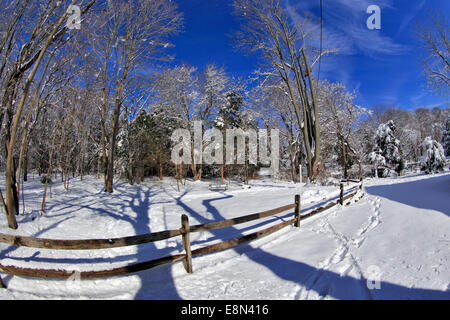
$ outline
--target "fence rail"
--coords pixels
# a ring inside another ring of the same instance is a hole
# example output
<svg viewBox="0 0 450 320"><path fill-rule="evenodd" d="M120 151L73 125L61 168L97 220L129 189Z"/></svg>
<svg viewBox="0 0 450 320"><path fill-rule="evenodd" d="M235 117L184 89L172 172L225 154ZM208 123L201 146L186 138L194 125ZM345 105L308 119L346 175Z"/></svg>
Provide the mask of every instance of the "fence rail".
<svg viewBox="0 0 450 320"><path fill-rule="evenodd" d="M11 235L0 233L0 242L12 245L45 249L68 250L88 250L113 248L136 245L164 240L181 235L182 233L181 229L176 230L167 230L159 232L133 236L119 238L101 239L90 239L68 240L37 238L23 236Z"/></svg>
<svg viewBox="0 0 450 320"><path fill-rule="evenodd" d="M183 260L185 269L189 273L193 273L192 261L193 256L221 251L238 245L247 242L264 237L292 224L296 227L300 227L300 221L324 211L338 204L343 205L345 200L352 198L358 193L358 189L362 190L362 182L346 191L348 195L344 195L344 184L340 185L340 195L337 200L329 202L325 205L302 214L300 212L300 195L296 195L294 203L266 211L214 222L189 226L188 216L182 214L181 221L181 228L177 230L167 230L153 233L119 238L67 240L36 238L24 236L11 235L0 233L0 243L21 246L44 249L77 250L89 250L113 248L135 245L164 240L182 235L183 249L185 253L172 255L106 270L76 272L80 278L94 278L109 277L133 273L172 263ZM291 209L295 209L293 218L261 230L239 237L192 250L190 246L190 233L218 229L269 217L287 211ZM5 266L0 263L0 271L13 275L43 278L61 278L66 279L74 275L75 271L56 269L46 269L26 268L14 266Z"/></svg>
<svg viewBox="0 0 450 320"><path fill-rule="evenodd" d="M230 219L204 224L190 226L190 232L197 232L223 228L260 219L267 217L295 208L296 204L294 203L277 208L258 213L248 215Z"/></svg>

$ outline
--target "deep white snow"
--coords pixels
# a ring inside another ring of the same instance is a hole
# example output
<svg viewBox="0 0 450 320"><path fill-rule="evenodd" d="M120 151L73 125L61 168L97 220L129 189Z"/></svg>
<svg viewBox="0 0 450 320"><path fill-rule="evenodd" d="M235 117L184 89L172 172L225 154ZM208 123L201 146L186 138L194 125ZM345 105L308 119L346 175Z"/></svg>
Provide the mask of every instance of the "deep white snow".
<svg viewBox="0 0 450 320"><path fill-rule="evenodd" d="M110 278L87 280L47 280L0 274L8 289L0 289L0 299L292 299L450 299L450 272L449 267L450 249L450 172L432 175L414 175L403 177L365 180L365 197L349 206L336 206L325 212L301 222L301 228L288 227L267 237L220 252L193 258L193 274L186 273L181 262L129 275ZM257 212L293 203L295 194L301 194L303 212L323 204L324 200L338 196L340 188L309 186L269 180L251 181L251 188L245 188L234 182L226 192L212 192L207 189L210 182L186 182L179 194L175 181L168 178L162 181L148 179L139 186L120 182L115 185L115 191L112 195L102 192L102 181L92 177L72 180L67 192L60 183L53 184L53 198L47 200L47 212L41 216L39 212L43 186L35 176L24 185L26 202L25 213L18 216L19 230L8 230L5 217L0 217L0 232L38 237L61 239L81 239L119 237L179 228L181 214L188 214L191 224L215 221ZM81 250L69 251L36 249L0 244L1 264L40 268L57 268L71 270L101 270L182 252L181 236L164 241L136 246L103 250ZM292 210L273 217L223 229L191 234L193 249L212 243L250 233L292 216Z"/></svg>

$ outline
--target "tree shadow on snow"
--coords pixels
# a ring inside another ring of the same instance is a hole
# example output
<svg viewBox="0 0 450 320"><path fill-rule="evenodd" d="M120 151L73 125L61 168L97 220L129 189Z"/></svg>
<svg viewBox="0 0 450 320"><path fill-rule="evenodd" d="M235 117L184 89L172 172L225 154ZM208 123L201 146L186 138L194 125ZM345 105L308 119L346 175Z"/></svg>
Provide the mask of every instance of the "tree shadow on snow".
<svg viewBox="0 0 450 320"><path fill-rule="evenodd" d="M436 210L450 217L450 174L449 174L439 176L421 180L401 183L397 183L390 185L371 186L365 187L367 193L418 208Z"/></svg>
<svg viewBox="0 0 450 320"><path fill-rule="evenodd" d="M299 299L307 297L310 291L316 292L321 297L329 297L342 300L355 299L450 299L450 292L437 290L416 288L410 288L396 284L380 281L380 289L368 290L367 279L359 279L346 275L341 275L330 270L320 269L302 262L289 259L275 255L257 247L253 247L250 242L229 249L246 256L251 260L265 267L282 279L294 282L300 286L294 298ZM212 203L216 201L232 198L232 196L224 194L222 197L204 200L202 203L213 217L213 219L206 219L182 201L183 194L176 199L177 203L192 217L203 223L225 219ZM210 230L215 239L227 240L231 238L242 236L242 231L234 227L223 228L225 229ZM316 204L306 209L307 211L320 205Z"/></svg>
<svg viewBox="0 0 450 320"><path fill-rule="evenodd" d="M135 274L139 276L141 284L139 291L135 294L134 299L142 300L143 299L181 299L177 292L172 275L171 268L171 264L153 269L141 271ZM157 193L153 187L140 186L136 185L136 192L130 200L125 200L122 204L123 208L127 207L132 209L136 215L135 218L125 215L120 215L109 212L107 213L117 219L121 219L125 220L131 224L135 230L135 234L144 234L151 233L150 226L150 217L149 212L151 204L156 204L161 202L150 201ZM166 248L158 249L154 243L149 243L136 246L137 250L136 256L139 261L149 260L168 255L174 248ZM146 192L141 191L145 188L147 188Z"/></svg>
<svg viewBox="0 0 450 320"><path fill-rule="evenodd" d="M155 187L139 186L128 186L123 190L121 190L122 185L114 184L114 194L99 193L99 198L80 201L82 197L72 197L66 201L53 202L47 211L53 218L55 212L62 210L62 216L69 216L64 219L60 220L35 234L33 237L37 237L71 218L70 214L82 209L86 209L100 215L109 216L116 220L122 220L128 222L133 228L136 235L151 233L149 209L151 205L160 204L166 202L159 202L153 199L158 193ZM160 249L156 247L154 243L135 245L136 253L122 254L109 258L91 257L83 258L79 257L69 258L47 257L39 257L40 251L36 251L31 257L13 257L9 254L18 248L13 246L0 251L0 259L7 258L15 260L64 264L99 263L109 260L113 262L126 261L140 262L165 256L174 250L168 247ZM171 272L171 264L157 268L128 275L118 276L122 278L138 276L140 280L140 288L133 298L138 299L181 299L177 292ZM125 208L130 208L134 213L134 215L127 214ZM3 279L7 285L12 276L8 276ZM102 207L96 207L99 202ZM165 290L160 292L161 287ZM108 201L103 201L106 197Z"/></svg>
<svg viewBox="0 0 450 320"><path fill-rule="evenodd" d="M250 244L246 244L233 249L238 253L246 255L249 259L266 267L280 278L286 280L291 281L299 285L305 289L300 289L296 294L295 299L306 298L301 294L306 294L311 290L317 293L319 297L329 297L340 300L381 299L450 299L450 292L437 290L416 288L411 288L383 281L379 282L379 289L368 289L367 283L367 279L357 279L351 276L346 275L342 276L332 271L318 268L301 262L274 255L259 248L253 248ZM369 284L374 284L370 280Z"/></svg>

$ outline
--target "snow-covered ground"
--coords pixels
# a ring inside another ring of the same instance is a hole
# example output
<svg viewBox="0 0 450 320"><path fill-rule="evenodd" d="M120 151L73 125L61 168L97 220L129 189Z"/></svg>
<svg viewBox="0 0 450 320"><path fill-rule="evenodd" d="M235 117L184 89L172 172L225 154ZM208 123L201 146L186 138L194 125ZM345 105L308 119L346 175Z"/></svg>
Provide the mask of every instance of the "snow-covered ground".
<svg viewBox="0 0 450 320"><path fill-rule="evenodd" d="M125 276L87 280L47 280L0 274L8 289L0 289L0 299L289 299L450 299L450 172L430 176L414 175L389 179L365 180L365 196L358 202L345 207L337 206L301 223L301 228L288 227L267 237L220 252L193 258L194 274L186 274L181 262ZM124 182L118 182L112 195L102 192L102 181L92 177L72 180L69 191L65 191L59 181L52 186L53 198L47 200L47 212L40 217L39 212L43 186L35 176L24 185L26 202L25 213L18 216L19 228L14 231L7 228L6 217L0 218L0 232L5 233L57 239L80 239L120 237L179 228L181 214L188 214L191 224L220 220L257 212L293 203L295 194L302 194L302 212L340 194L338 187L318 187L266 180L251 181L251 189L245 189L235 182L226 192L212 192L208 190L208 182L187 182L178 193L175 180L147 180L139 186L131 186ZM181 236L164 241L136 246L103 250L83 250L65 251L27 248L0 244L1 264L37 268L57 268L69 270L101 270L182 252ZM267 219L218 230L190 234L193 249L249 233L292 216L292 210Z"/></svg>

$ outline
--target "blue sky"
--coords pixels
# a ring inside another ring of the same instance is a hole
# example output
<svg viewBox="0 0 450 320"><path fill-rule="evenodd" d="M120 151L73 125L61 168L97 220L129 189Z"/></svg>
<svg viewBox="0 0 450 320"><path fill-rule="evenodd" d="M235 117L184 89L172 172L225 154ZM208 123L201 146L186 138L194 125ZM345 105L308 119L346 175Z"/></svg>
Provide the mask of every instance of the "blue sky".
<svg viewBox="0 0 450 320"><path fill-rule="evenodd" d="M323 44L325 48L338 48L338 53L324 58L322 62L320 78L343 82L349 90L357 90L357 103L366 107L383 104L394 104L399 108L411 110L420 107L448 107L448 98L431 94L426 88L426 82L418 59L414 26L416 22L426 16L427 9L437 10L441 12L450 12L450 1L444 0L323 0L323 27L324 37ZM176 0L185 17L185 31L171 40L175 46L169 52L175 55L175 63L186 63L202 69L209 63L214 63L225 68L229 74L245 77L251 74L258 66L258 55L248 56L241 52L234 50L231 34L240 28L232 14L231 1L225 0ZM285 4L300 13L308 12L314 17L319 18L319 0L284 0ZM378 5L381 9L381 30L369 30L366 26L366 20L370 15L365 12L369 5Z"/></svg>

